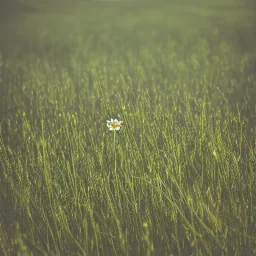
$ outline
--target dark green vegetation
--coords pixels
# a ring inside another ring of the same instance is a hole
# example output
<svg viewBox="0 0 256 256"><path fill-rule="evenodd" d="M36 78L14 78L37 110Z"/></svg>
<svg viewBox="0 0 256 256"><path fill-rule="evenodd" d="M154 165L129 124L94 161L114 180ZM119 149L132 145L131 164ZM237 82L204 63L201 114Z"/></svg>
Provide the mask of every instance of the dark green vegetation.
<svg viewBox="0 0 256 256"><path fill-rule="evenodd" d="M11 16L3 15L0 27L0 155L0 255L191 255L256 255L256 109L255 105L256 91L256 40L254 22L254 11L246 5L228 1L223 4L206 4L202 1L197 1L197 5L177 3L83 3L59 8L43 2L32 5L32 1L26 1L26 5L18 5ZM124 120L122 130L113 146L113 132L107 131L106 120L112 117Z"/></svg>

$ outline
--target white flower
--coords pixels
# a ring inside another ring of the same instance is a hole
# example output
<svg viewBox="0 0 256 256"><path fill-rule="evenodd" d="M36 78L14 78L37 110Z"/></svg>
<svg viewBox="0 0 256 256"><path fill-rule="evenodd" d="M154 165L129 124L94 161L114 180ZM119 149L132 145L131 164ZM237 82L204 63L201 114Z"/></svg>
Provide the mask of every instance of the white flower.
<svg viewBox="0 0 256 256"><path fill-rule="evenodd" d="M107 120L107 127L108 127L110 131L116 130L116 131L120 130L121 126L123 122L124 121L119 121L116 119L111 118L110 120Z"/></svg>

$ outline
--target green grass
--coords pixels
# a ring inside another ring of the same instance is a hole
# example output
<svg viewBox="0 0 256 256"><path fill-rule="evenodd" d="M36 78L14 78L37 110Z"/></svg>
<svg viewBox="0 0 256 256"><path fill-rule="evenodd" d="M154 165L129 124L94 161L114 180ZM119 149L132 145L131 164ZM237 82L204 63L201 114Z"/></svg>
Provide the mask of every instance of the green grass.
<svg viewBox="0 0 256 256"><path fill-rule="evenodd" d="M235 1L208 5L198 0L198 9L190 4L166 3L78 3L71 8L52 9L38 1L29 11L21 13L19 17L0 24L0 214L0 255L219 255L256 255L256 172L256 110L255 106L256 90L256 59L253 11ZM107 127L106 121L112 117L123 121L121 132L115 136ZM32 5L28 0L21 2Z"/></svg>

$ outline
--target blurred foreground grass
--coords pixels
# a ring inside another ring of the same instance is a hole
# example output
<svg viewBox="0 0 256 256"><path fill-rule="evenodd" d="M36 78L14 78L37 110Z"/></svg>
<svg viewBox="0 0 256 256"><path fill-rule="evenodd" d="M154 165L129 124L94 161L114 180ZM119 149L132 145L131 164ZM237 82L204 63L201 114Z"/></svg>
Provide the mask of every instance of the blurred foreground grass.
<svg viewBox="0 0 256 256"><path fill-rule="evenodd" d="M123 3L87 3L77 2L72 6L61 6L23 1L29 8L14 16L5 16L5 22L0 23L0 105L0 255L256 255L256 235L255 169L256 163L256 110L254 101L256 94L254 14L253 10L234 1L210 4L199 1L194 6L190 3L164 2L160 4L151 2ZM112 117L124 120L123 126L113 146L113 133L107 130L106 120Z"/></svg>

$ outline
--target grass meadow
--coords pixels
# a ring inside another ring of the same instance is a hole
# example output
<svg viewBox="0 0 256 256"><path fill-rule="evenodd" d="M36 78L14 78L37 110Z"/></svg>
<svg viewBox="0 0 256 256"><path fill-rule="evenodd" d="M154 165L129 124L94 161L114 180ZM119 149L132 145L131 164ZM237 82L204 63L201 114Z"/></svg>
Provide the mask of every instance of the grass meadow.
<svg viewBox="0 0 256 256"><path fill-rule="evenodd" d="M245 2L227 1L216 1L212 3L205 1L119 2L111 3L74 1L65 3L23 0L12 10L11 15L2 15L0 26L0 253L5 256L56 255L97 255L102 256L127 255L183 255L256 255L256 59L255 10ZM108 131L107 122L111 117L123 121L120 132Z"/></svg>

